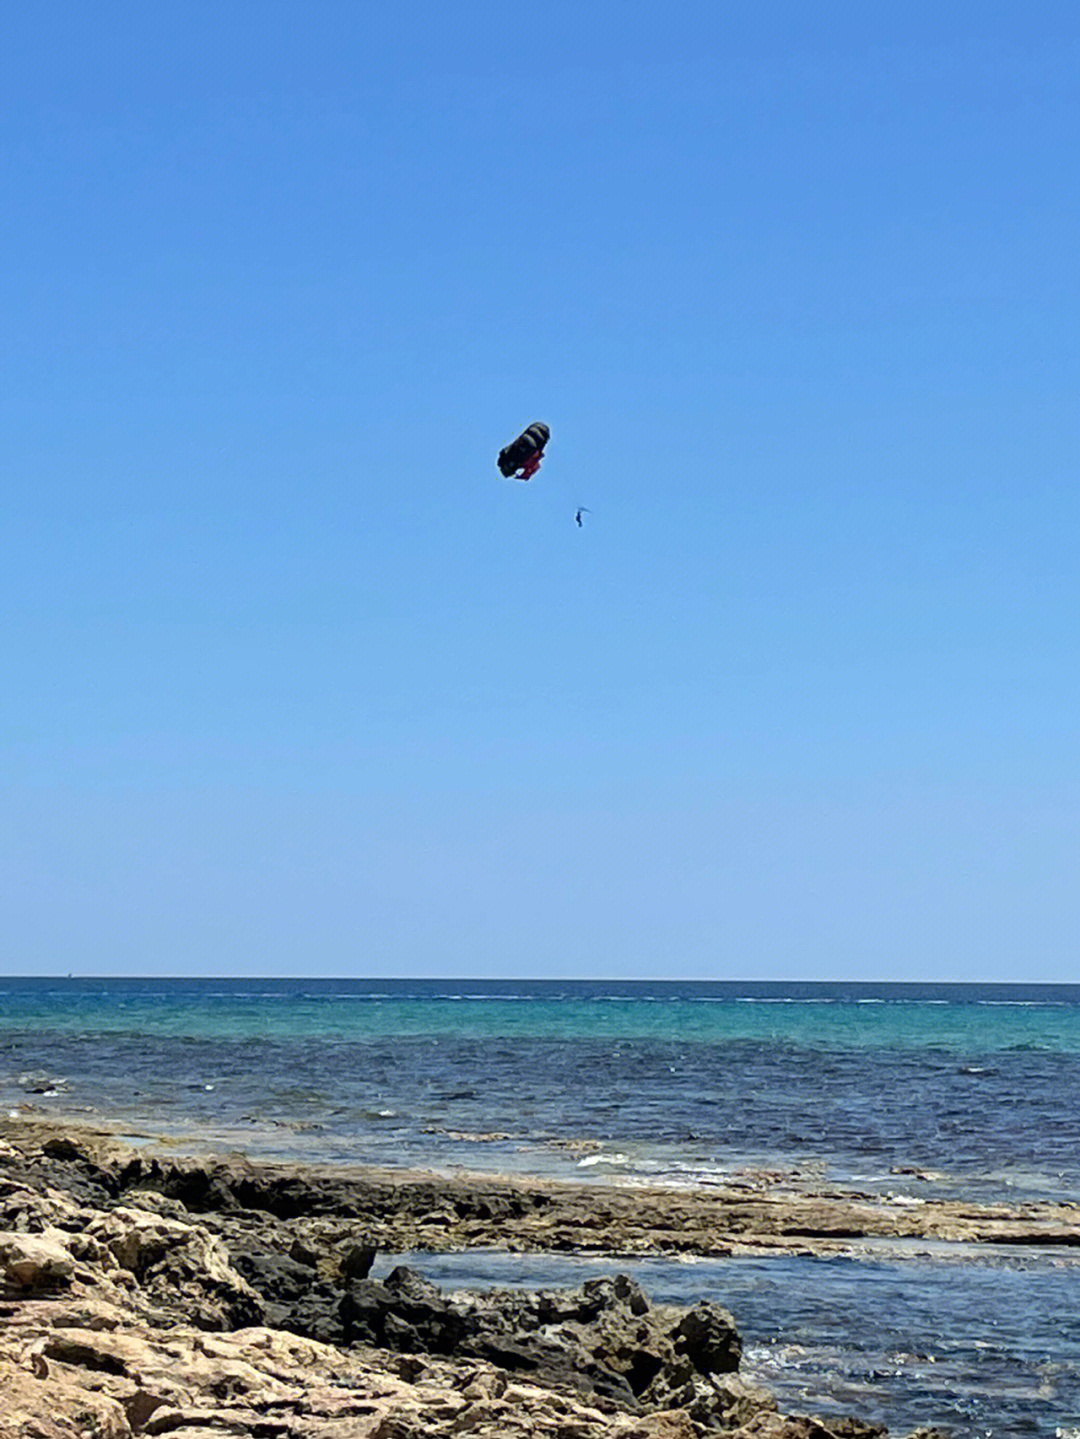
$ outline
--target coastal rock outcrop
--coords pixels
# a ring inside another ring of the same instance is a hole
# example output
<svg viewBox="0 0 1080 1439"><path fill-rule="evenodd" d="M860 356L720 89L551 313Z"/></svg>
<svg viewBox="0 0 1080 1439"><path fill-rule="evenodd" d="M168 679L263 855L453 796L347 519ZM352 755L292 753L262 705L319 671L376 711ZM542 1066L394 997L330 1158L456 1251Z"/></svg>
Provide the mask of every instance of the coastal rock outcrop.
<svg viewBox="0 0 1080 1439"><path fill-rule="evenodd" d="M61 1231L49 1229L39 1234L13 1233L0 1233L0 1269L6 1290L30 1294L47 1293L68 1286L75 1272L76 1262Z"/></svg>
<svg viewBox="0 0 1080 1439"><path fill-rule="evenodd" d="M568 1392L615 1399L631 1413L664 1407L670 1397L692 1386L698 1409L706 1408L712 1377L735 1372L741 1357L741 1341L732 1316L715 1304L701 1304L689 1311L652 1306L636 1282L626 1276L588 1281L578 1290L536 1293L512 1290L446 1295L412 1269L399 1266L382 1282L367 1279L349 1285L340 1306L344 1342L361 1342L395 1350L477 1358ZM775 1408L767 1399L760 1407Z"/></svg>
<svg viewBox="0 0 1080 1439"><path fill-rule="evenodd" d="M0 1119L0 1174L36 1188L49 1184L98 1209L126 1203L183 1219L195 1217L234 1251L245 1246L256 1213L260 1232L277 1222L282 1236L278 1249L289 1254L297 1244L318 1256L330 1243L345 1252L451 1251L496 1246L509 1252L550 1252L636 1255L770 1253L865 1253L899 1238L1080 1249L1080 1205L1069 1201L986 1204L886 1194L791 1189L766 1171L707 1190L624 1188L596 1183L576 1185L527 1178L459 1175L447 1177L401 1171L251 1162L239 1154L205 1159L132 1148L89 1128L65 1132L47 1124Z"/></svg>
<svg viewBox="0 0 1080 1439"><path fill-rule="evenodd" d="M54 1144L49 1155L10 1144L0 1148L0 1439L133 1439L144 1434L200 1439L444 1439L466 1434L513 1439L703 1439L720 1432L734 1439L873 1439L886 1431L860 1420L781 1415L772 1396L740 1377L741 1341L732 1315L713 1303L680 1308L654 1304L625 1274L567 1291L445 1293L413 1269L401 1265L381 1280L370 1277L375 1246L350 1223L295 1226L266 1211L244 1209L232 1188L224 1212L207 1207L192 1215L178 1194L151 1189L141 1166L139 1188L121 1181L120 1160L95 1175L92 1158L74 1142ZM202 1204L221 1173L208 1167L206 1184L190 1181L187 1192ZM77 1176L72 1190L56 1184L59 1163Z"/></svg>
<svg viewBox="0 0 1080 1439"><path fill-rule="evenodd" d="M199 1225L140 1209L121 1206L92 1220L85 1230L86 1237L115 1260L120 1269L131 1274L149 1299L155 1300L164 1312L181 1314L188 1323L207 1330L229 1330L260 1323L264 1317L263 1307L253 1288L232 1266L223 1242Z"/></svg>

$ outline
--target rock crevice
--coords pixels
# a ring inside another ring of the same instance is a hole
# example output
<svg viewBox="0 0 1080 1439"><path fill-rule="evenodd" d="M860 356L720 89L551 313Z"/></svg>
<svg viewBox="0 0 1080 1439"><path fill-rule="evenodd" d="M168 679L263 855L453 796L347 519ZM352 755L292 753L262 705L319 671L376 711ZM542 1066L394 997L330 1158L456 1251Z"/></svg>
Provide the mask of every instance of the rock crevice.
<svg viewBox="0 0 1080 1439"><path fill-rule="evenodd" d="M160 1190L150 1187L151 1163L109 1154L100 1161L77 1139L55 1135L51 1144L0 1142L0 1439L132 1439L139 1435L176 1435L178 1439L442 1439L464 1434L575 1439L699 1439L722 1432L740 1439L875 1439L886 1430L861 1420L782 1415L772 1397L739 1374L743 1346L733 1316L713 1302L681 1308L656 1304L625 1274L558 1291L443 1292L413 1268L399 1264L381 1280L371 1276L377 1241L350 1218L321 1177L313 1181L327 1208L301 1221L283 1217L300 1195L301 1175L288 1175L288 1202L246 1207L242 1198L267 1198L268 1176L248 1190L250 1165L206 1166L198 1183L194 1163L159 1167ZM516 1200L504 1208L488 1195L492 1215L537 1213L555 1201ZM442 1197L441 1212L459 1211L462 1197L451 1188ZM200 1206L192 1214L180 1191ZM182 1171L184 1185L165 1182Z"/></svg>

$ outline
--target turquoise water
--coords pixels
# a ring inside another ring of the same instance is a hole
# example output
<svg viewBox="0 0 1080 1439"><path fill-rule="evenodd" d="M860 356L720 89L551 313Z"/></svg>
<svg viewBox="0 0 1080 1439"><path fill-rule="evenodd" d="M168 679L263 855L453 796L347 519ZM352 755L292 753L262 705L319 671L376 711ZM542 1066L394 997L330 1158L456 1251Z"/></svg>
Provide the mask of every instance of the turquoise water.
<svg viewBox="0 0 1080 1439"><path fill-rule="evenodd" d="M0 1102L9 1113L76 1116L138 1138L172 1137L195 1150L239 1150L268 1157L544 1174L565 1178L705 1187L766 1167L775 1181L919 1197L1080 1200L1080 986L1034 987L335 981L8 980L0 980ZM958 1436L1080 1436L1080 1339L1073 1313L1080 1274L1071 1253L900 1253L891 1258L638 1264L642 1283L658 1298L713 1297L732 1308L751 1345L751 1367L793 1407L861 1411L901 1431L918 1423L941 1423ZM442 1282L581 1282L581 1265L553 1257L426 1257L423 1266Z"/></svg>
<svg viewBox="0 0 1080 1439"><path fill-rule="evenodd" d="M566 1040L603 1038L637 1040L676 1038L689 1044L745 1039L869 1049L879 1047L1010 1049L1025 1046L1080 1054L1080 986L908 986L777 984L338 980L75 980L9 979L0 983L0 1024L5 1029L39 1025L46 1030L122 1033L223 1040L357 1039L433 1034L475 1038L524 1036Z"/></svg>
<svg viewBox="0 0 1080 1439"><path fill-rule="evenodd" d="M131 1132L167 1134L192 1144L300 1159L535 1172L571 1177L707 1185L753 1166L873 1191L905 1189L977 1199L1041 1197L1080 1199L1080 987L529 983L501 981L7 980L0 983L0 1103L20 1112L80 1113Z"/></svg>

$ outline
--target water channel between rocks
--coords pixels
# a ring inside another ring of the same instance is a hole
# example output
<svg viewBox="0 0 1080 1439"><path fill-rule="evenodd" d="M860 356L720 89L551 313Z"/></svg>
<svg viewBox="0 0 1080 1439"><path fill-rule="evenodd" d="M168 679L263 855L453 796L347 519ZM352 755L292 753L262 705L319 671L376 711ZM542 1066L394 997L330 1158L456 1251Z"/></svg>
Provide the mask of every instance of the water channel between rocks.
<svg viewBox="0 0 1080 1439"><path fill-rule="evenodd" d="M630 1272L654 1301L684 1304L708 1298L732 1310L747 1347L743 1373L774 1391L783 1409L830 1413L855 1411L903 1433L919 1425L939 1425L958 1437L993 1435L993 1439L1080 1438L1080 1261L1011 1248L976 1254L970 1246L899 1246L877 1258L745 1257L715 1260L588 1260L557 1256L494 1253L380 1255L373 1274L382 1278L398 1263L408 1263L445 1289L520 1286L535 1288L575 1286L594 1276Z"/></svg>

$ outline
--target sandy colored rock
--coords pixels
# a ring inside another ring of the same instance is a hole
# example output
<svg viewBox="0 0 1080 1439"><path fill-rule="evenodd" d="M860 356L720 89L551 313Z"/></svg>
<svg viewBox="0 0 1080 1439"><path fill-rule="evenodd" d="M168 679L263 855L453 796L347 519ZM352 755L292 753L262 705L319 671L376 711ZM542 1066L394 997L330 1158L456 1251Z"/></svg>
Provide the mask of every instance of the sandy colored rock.
<svg viewBox="0 0 1080 1439"><path fill-rule="evenodd" d="M731 1316L714 1304L673 1310L653 1305L629 1278L586 1282L579 1290L477 1300L444 1294L407 1270L381 1284L364 1277L367 1256L382 1242L410 1249L437 1232L445 1249L477 1243L576 1250L716 1253L738 1231L759 1247L811 1231L826 1246L840 1234L895 1222L882 1206L811 1195L756 1199L544 1185L527 1181L459 1180L178 1159L133 1152L102 1137L29 1131L0 1140L0 1271L4 1285L0 1331L0 1439L132 1439L145 1434L181 1439L436 1439L470 1435L515 1439L705 1439L719 1432L742 1439L875 1439L882 1426L779 1414L773 1399L737 1374L741 1345ZM996 1238L995 1225L1019 1224L1058 1243L1076 1243L1075 1211L989 1215L958 1207L937 1210L935 1224L974 1223ZM316 1336L317 1327L339 1335L332 1343ZM280 1317L276 1326L261 1322L268 1309Z"/></svg>
<svg viewBox="0 0 1080 1439"><path fill-rule="evenodd" d="M52 1184L103 1208L115 1201L203 1221L228 1240L252 1210L290 1226L283 1253L299 1239L307 1249L321 1251L320 1231L337 1231L343 1249L338 1264L351 1249L452 1251L491 1246L515 1252L637 1255L859 1252L898 1239L1080 1248L1080 1206L1074 1203L975 1204L899 1193L887 1195L793 1188L767 1171L707 1191L569 1184L527 1178L429 1174L323 1165L256 1164L242 1157L203 1160L121 1145L107 1134L79 1129L56 1146L57 1126L0 1120L0 1135L14 1151L6 1166L13 1179L33 1173L36 1186Z"/></svg>
<svg viewBox="0 0 1080 1439"><path fill-rule="evenodd" d="M6 1284L26 1291L40 1291L67 1285L74 1275L76 1264L61 1231L51 1229L42 1234L0 1233L0 1271Z"/></svg>
<svg viewBox="0 0 1080 1439"><path fill-rule="evenodd" d="M144 1209L122 1206L93 1219L85 1231L87 1239L97 1245L165 1307L208 1329L228 1328L263 1318L263 1311L257 1295L231 1265L224 1243L201 1225L175 1219Z"/></svg>

